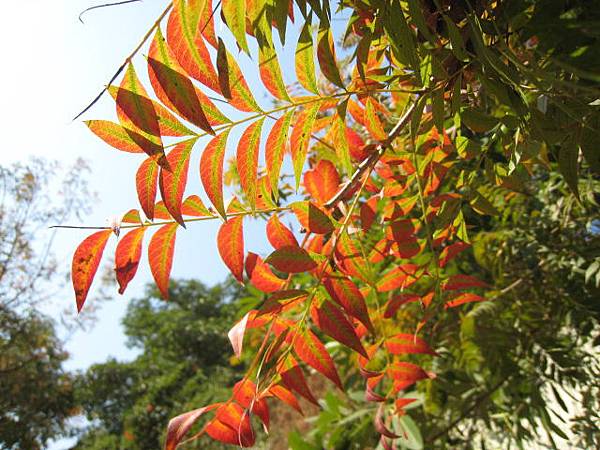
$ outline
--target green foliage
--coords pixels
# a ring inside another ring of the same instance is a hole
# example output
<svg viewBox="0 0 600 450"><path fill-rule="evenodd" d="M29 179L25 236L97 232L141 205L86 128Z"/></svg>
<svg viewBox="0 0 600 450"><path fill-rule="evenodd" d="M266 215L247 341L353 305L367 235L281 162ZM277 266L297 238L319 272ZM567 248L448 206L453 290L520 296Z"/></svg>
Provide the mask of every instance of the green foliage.
<svg viewBox="0 0 600 450"><path fill-rule="evenodd" d="M91 421L75 448L80 449L102 449L106 448L139 449L161 448L167 422L180 411L191 409L197 405L221 400L238 376L242 366L231 366L229 359L227 332L237 307L232 302L240 295L241 287L231 281L209 288L196 281L181 281L171 284L169 302L160 300L158 291L150 288L144 297L131 301L123 322L129 345L140 350L139 356L131 362L110 361L94 365L78 377L76 385L76 397L86 417ZM189 448L221 448L219 444L212 442L209 447L206 440L201 440Z"/></svg>

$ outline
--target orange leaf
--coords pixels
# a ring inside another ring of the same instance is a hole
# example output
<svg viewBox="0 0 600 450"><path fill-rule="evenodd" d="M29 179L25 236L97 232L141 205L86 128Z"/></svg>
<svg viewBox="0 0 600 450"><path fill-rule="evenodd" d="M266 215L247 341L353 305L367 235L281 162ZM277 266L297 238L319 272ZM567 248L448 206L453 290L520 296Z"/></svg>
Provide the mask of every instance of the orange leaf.
<svg viewBox="0 0 600 450"><path fill-rule="evenodd" d="M185 228L185 222L183 221L181 209L183 196L187 182L189 162L191 152L196 140L192 139L178 144L170 151L167 157L168 166L170 170L160 169L159 184L162 199L167 209L172 217Z"/></svg>
<svg viewBox="0 0 600 450"><path fill-rule="evenodd" d="M330 161L321 159L312 170L306 171L304 177L304 186L313 199L320 205L327 203L337 192L340 182L340 178L337 170L334 164Z"/></svg>
<svg viewBox="0 0 600 450"><path fill-rule="evenodd" d="M331 380L343 391L342 384L332 359L324 346L314 333L309 330L305 330L301 332L297 332L293 335L294 349L295 353L300 359Z"/></svg>
<svg viewBox="0 0 600 450"><path fill-rule="evenodd" d="M220 88L223 94L229 101L230 105L241 111L248 112L261 112L261 109L256 102L237 63L233 57L226 49L224 45L219 40L217 59L217 64Z"/></svg>
<svg viewBox="0 0 600 450"><path fill-rule="evenodd" d="M258 398L257 387L253 382L248 379L241 380L233 388L233 398L241 407L248 409L252 413L256 414L261 420L268 430L270 419L269 414L269 410L266 400Z"/></svg>
<svg viewBox="0 0 600 450"><path fill-rule="evenodd" d="M259 316L267 314L275 314L277 315L289 309L303 300L309 295L306 290L291 289L289 290L284 290L276 292L267 299L261 307L258 314Z"/></svg>
<svg viewBox="0 0 600 450"><path fill-rule="evenodd" d="M141 207L148 219L153 220L154 216L155 203L158 179L157 179L159 166L158 165L153 158L147 158L139 167L136 173L136 189Z"/></svg>
<svg viewBox="0 0 600 450"><path fill-rule="evenodd" d="M108 229L96 232L89 236L80 243L73 256L71 274L73 287L75 292L77 308L78 312L80 312L84 304L94 277L98 268L104 250L107 242L113 230Z"/></svg>
<svg viewBox="0 0 600 450"><path fill-rule="evenodd" d="M290 354L286 359L277 369L285 386L294 391L316 405L319 405L309 388L301 368L293 357Z"/></svg>
<svg viewBox="0 0 600 450"><path fill-rule="evenodd" d="M198 22L197 35L201 34L209 44L215 48L217 48L217 44L214 27L212 0L188 0L191 5L192 10L199 9L199 5L204 7L200 12L200 18Z"/></svg>
<svg viewBox="0 0 600 450"><path fill-rule="evenodd" d="M169 17L167 25L167 42L175 57L179 63L189 75L211 89L216 92L220 92L217 75L211 61L209 52L204 42L202 35L197 32L200 21L200 11L191 9L200 5L185 4L184 0L177 0L173 2L173 9Z"/></svg>
<svg viewBox="0 0 600 450"><path fill-rule="evenodd" d="M247 275L253 285L262 292L269 293L277 291L283 288L285 281L275 275L267 264L265 264L261 257L254 253L249 252L245 263L245 267Z"/></svg>
<svg viewBox="0 0 600 450"><path fill-rule="evenodd" d="M268 256L265 262L272 265L276 269L282 272L289 273L298 273L310 271L317 267L317 263L310 256L307 251L297 246L285 246L275 250L275 251Z"/></svg>
<svg viewBox="0 0 600 450"><path fill-rule="evenodd" d="M421 300L421 296L414 294L406 294L402 293L393 297L388 301L384 315L384 318L389 318L393 317L398 309L403 305L409 303L415 302Z"/></svg>
<svg viewBox="0 0 600 450"><path fill-rule="evenodd" d="M176 235L178 224L171 223L161 226L158 230L151 238L148 249L148 258L151 271L158 288L164 299L169 299L169 294L168 290L169 284L169 278L172 266Z"/></svg>
<svg viewBox="0 0 600 450"><path fill-rule="evenodd" d="M420 380L424 379L433 378L433 374L430 374L417 365L407 362L396 362L387 369L388 376L394 381L394 392L405 389Z"/></svg>
<svg viewBox="0 0 600 450"><path fill-rule="evenodd" d="M437 353L431 349L427 343L422 339L411 334L401 333L388 338L385 344L388 351L393 354L428 354L437 356Z"/></svg>
<svg viewBox="0 0 600 450"><path fill-rule="evenodd" d="M122 151L132 153L145 153L151 155L162 153L162 147L152 142L142 135L132 130L110 121L100 120L91 120L85 122L89 129L106 143L115 148Z"/></svg>
<svg viewBox="0 0 600 450"><path fill-rule="evenodd" d="M264 118L251 124L243 133L239 140L236 157L237 167L241 186L248 199L251 208L254 210L256 205L257 189L257 173L261 131L264 120Z"/></svg>
<svg viewBox="0 0 600 450"><path fill-rule="evenodd" d="M415 283L421 277L419 266L412 264L405 264L398 266L386 273L381 277L377 283L377 288L379 292L385 292L393 290L406 288Z"/></svg>
<svg viewBox="0 0 600 450"><path fill-rule="evenodd" d="M188 77L182 73L182 69L177 64L171 54L159 29L158 29L152 42L149 53L148 60L149 77L155 93L162 102L187 120L210 134L215 134L202 107L197 91ZM206 99L202 103L209 104L210 100Z"/></svg>
<svg viewBox="0 0 600 450"><path fill-rule="evenodd" d="M484 301L487 300L483 297L472 293L462 293L455 296L450 300L445 303L445 308L450 308L458 306L467 303Z"/></svg>
<svg viewBox="0 0 600 450"><path fill-rule="evenodd" d="M327 277L322 281L331 298L343 308L346 313L360 321L372 334L374 330L364 298L357 286L348 278L344 277Z"/></svg>
<svg viewBox="0 0 600 450"><path fill-rule="evenodd" d="M243 216L236 216L223 223L220 228L217 237L217 242L218 250L223 260L234 276L241 284L243 281L244 256L243 221Z"/></svg>
<svg viewBox="0 0 600 450"><path fill-rule="evenodd" d="M289 206L295 214L301 225L307 230L316 234L328 234L334 230L333 224L330 218L321 209L311 202L305 201L291 203Z"/></svg>
<svg viewBox="0 0 600 450"><path fill-rule="evenodd" d="M457 255L461 252L470 247L470 244L464 243L466 242L459 241L444 248L440 254L439 259L439 264L441 268L445 267L449 261L453 259Z"/></svg>
<svg viewBox="0 0 600 450"><path fill-rule="evenodd" d="M459 290L471 288L477 288L486 287L489 285L475 277L467 275L461 274L457 274L452 276L444 283L443 288L445 290Z"/></svg>
<svg viewBox="0 0 600 450"><path fill-rule="evenodd" d="M242 447L250 447L254 445L255 440L255 436L250 423L250 417L240 406L235 403L227 403L218 408L215 417L206 427L205 430L208 435L214 439L225 443Z"/></svg>
<svg viewBox="0 0 600 450"><path fill-rule="evenodd" d="M141 227L132 230L123 236L118 243L115 254L115 270L117 279L119 286L119 294L123 294L128 284L134 277L137 271L142 251L142 243L144 234L147 228Z"/></svg>
<svg viewBox="0 0 600 450"><path fill-rule="evenodd" d="M201 199L196 195L191 195L184 200L182 204L181 211L182 215L197 217L207 217L212 216L211 212L207 209Z"/></svg>
<svg viewBox="0 0 600 450"><path fill-rule="evenodd" d="M271 245L276 249L287 246L298 246L298 242L290 229L285 226L279 219L278 214L273 214L268 220L266 228L267 237Z"/></svg>
<svg viewBox="0 0 600 450"><path fill-rule="evenodd" d="M286 148L289 129L293 115L293 110L290 110L276 121L271 130L268 136L265 147L265 158L267 174L270 182L271 190L277 200L278 197L278 185L281 167Z"/></svg>
<svg viewBox="0 0 600 450"><path fill-rule="evenodd" d="M325 300L318 308L314 304L311 310L311 317L316 326L322 331L334 339L359 353L368 359L368 356L360 341L352 325L345 316L343 312L330 301Z"/></svg>
<svg viewBox="0 0 600 450"><path fill-rule="evenodd" d="M229 132L227 129L215 137L209 142L201 156L200 167L200 176L205 190L210 200L218 212L222 217L226 216L223 200L223 163L227 139Z"/></svg>
<svg viewBox="0 0 600 450"><path fill-rule="evenodd" d="M290 139L290 145L293 164L296 182L296 189L299 187L302 173L308 150L310 140L317 113L321 104L321 101L315 101L308 105L296 115L295 122Z"/></svg>
<svg viewBox="0 0 600 450"><path fill-rule="evenodd" d="M268 392L270 393L282 401L290 406L303 415L303 412L296 398L292 393L292 392L280 385L274 385L270 387Z"/></svg>
<svg viewBox="0 0 600 450"><path fill-rule="evenodd" d="M384 129L383 125L379 119L377 115L377 109L375 105L373 98L369 97L366 102L366 107L364 113L364 118L366 127L373 139L380 141L385 141L387 137L387 134Z"/></svg>
<svg viewBox="0 0 600 450"><path fill-rule="evenodd" d="M191 411L185 413L171 419L169 422L167 429L167 433L165 445L165 450L175 450L187 433L199 418L204 414L216 408L222 404L217 403Z"/></svg>
<svg viewBox="0 0 600 450"><path fill-rule="evenodd" d="M370 266L359 249L354 244L351 237L344 233L340 238L335 249L335 254L338 266L346 275L356 277L366 282L369 282L371 275L371 271Z"/></svg>

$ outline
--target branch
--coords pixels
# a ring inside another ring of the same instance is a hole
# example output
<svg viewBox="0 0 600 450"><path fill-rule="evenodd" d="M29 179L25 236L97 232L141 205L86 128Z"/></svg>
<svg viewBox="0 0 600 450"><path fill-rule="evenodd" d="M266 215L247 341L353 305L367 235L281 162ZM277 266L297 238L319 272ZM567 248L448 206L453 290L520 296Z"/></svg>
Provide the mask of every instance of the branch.
<svg viewBox="0 0 600 450"><path fill-rule="evenodd" d="M384 153L386 149L390 147L392 143L398 136L411 119L413 111L414 111L417 103L413 103L409 108L404 115L391 131L388 137L377 145L378 149L372 153L364 160L360 164L352 176L324 206L329 209L332 208L351 191L358 182L364 173L377 163Z"/></svg>
<svg viewBox="0 0 600 450"><path fill-rule="evenodd" d="M445 428L426 440L426 444L431 444L446 434L459 423L463 420L473 411L478 407L489 397L497 390L506 382L510 379L510 376L506 376L498 382L487 391L477 398L473 404L468 408L462 412L460 416L454 420Z"/></svg>
<svg viewBox="0 0 600 450"><path fill-rule="evenodd" d="M122 72L128 64L150 37L154 30L158 28L162 19L166 16L173 6L173 2L169 2L168 6L165 9L160 15L153 25L147 32L139 44L125 60L117 70L107 84L95 98L78 114L73 118L73 122L80 117L96 104L108 88Z"/></svg>
<svg viewBox="0 0 600 450"><path fill-rule="evenodd" d="M106 7L122 5L141 1L143 0L123 0L125 1L121 1L113 3L109 3L93 6L86 9L81 12L78 18L81 23L83 24L82 16L87 12L91 11L92 10Z"/></svg>

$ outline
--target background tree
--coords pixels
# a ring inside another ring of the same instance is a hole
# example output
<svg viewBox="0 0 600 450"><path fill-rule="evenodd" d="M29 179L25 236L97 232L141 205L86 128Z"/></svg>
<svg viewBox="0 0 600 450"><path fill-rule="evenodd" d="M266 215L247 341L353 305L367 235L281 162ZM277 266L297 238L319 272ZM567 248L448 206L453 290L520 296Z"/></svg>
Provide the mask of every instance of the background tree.
<svg viewBox="0 0 600 450"><path fill-rule="evenodd" d="M243 364L233 364L228 352L222 350L228 346L227 333L230 322L234 319L242 289L238 284L231 280L210 288L197 281L178 281L171 284L169 302L164 302L155 287L149 287L144 297L132 301L123 320L124 330L130 346L140 351L139 357L129 362L110 361L94 365L76 378L76 399L89 421L89 425L74 449L140 449L160 448L164 441L165 425L171 417L183 409L191 408L196 404L216 401L224 396L245 368ZM189 448L222 448L217 444L205 439Z"/></svg>
<svg viewBox="0 0 600 450"><path fill-rule="evenodd" d="M100 227L75 250L72 275L77 307L81 309L111 233L126 232L115 249L116 275L122 293L139 265L144 234L151 234L148 250L150 268L161 294L168 299L169 276L177 233L193 221L223 220L216 238L221 258L239 282L247 281L269 296L238 321L228 334L238 358L253 344L248 369L226 400L199 407L170 420L165 447L172 450L194 429L220 442L249 448L257 441L252 420L268 425L268 401L274 398L295 406L296 394L317 403L304 378L310 367L343 390L357 381L363 386L381 446L418 446L415 419L423 410L410 411L422 386L454 387L476 406L465 407L468 413L509 384L508 378L493 379L494 368L478 366L486 355L478 354L475 324L485 330L486 321L462 320L479 302L498 303L488 284L505 294L522 285L538 296L543 292L525 280L498 287L492 273L476 269L478 237L495 230L495 216L522 201L529 212L527 185L548 172L559 171L573 196L586 208L598 206L581 197L580 179L592 185L598 173L598 34L590 29L587 3L575 1L378 1L341 3L336 16L329 1L264 2L225 0L217 3L178 0L168 5L135 52L151 37L147 66L152 95L145 90L132 64L124 64L110 83L124 70L120 85L106 87L116 102L117 122L88 120L89 129L118 150L144 155L135 177L141 209L127 212L121 226ZM525 370L527 399L537 406L516 408L530 414L531 427L523 428L519 415L505 434L526 441L538 417L546 429L558 434L558 426L548 415ZM233 55L232 40L258 63L258 76L277 104L270 108L260 105ZM301 24L295 57L297 83L285 86L274 38L287 48L287 25L297 17ZM241 195L229 202L224 202L223 171L228 142L236 144L235 162ZM260 257L254 241L244 240L244 223L267 219L267 237L274 250ZM200 147L200 190L185 195L192 152ZM347 70L339 70L333 32L348 43ZM444 363L448 360L465 372L465 384L444 380ZM523 332L542 319L523 307L514 328ZM514 353L498 347L499 354L528 359L531 341ZM467 388L470 376L477 383L484 381L471 370L490 372L489 385ZM332 18L348 20L345 34L331 28ZM447 434L443 428L427 430L429 440ZM433 415L436 404L431 397L423 412ZM558 302L574 312L577 307L562 297ZM595 275L594 261L586 260L586 272ZM506 372L521 370L506 359ZM326 82L317 84L316 66ZM555 332L532 337L550 340ZM508 309L505 324L516 313ZM587 329L598 329L593 319Z"/></svg>
<svg viewBox="0 0 600 450"><path fill-rule="evenodd" d="M74 211L85 212L89 196L84 178L87 168L82 161L77 161L71 169L62 172L56 163L41 159L33 159L28 162L0 167L0 424L0 446L7 448L42 449L47 441L64 433L66 429L66 419L74 413L72 378L61 366L68 356L55 328L55 321L42 313L39 307L41 302L49 302L64 284L64 276L51 253L52 235L47 232L49 225L62 222L74 215Z"/></svg>

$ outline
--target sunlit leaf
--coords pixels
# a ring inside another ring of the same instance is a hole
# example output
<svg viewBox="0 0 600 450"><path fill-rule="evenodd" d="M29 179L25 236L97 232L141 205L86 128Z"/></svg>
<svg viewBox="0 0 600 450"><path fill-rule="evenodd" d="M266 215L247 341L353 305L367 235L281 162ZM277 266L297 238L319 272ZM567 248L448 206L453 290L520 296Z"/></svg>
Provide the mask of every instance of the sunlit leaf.
<svg viewBox="0 0 600 450"><path fill-rule="evenodd" d="M71 277L76 299L77 309L80 312L85 302L94 277L97 271L104 250L109 237L112 233L112 230L108 229L93 233L81 242L75 251L72 260Z"/></svg>
<svg viewBox="0 0 600 450"><path fill-rule="evenodd" d="M173 257L176 237L176 232L179 225L176 223L171 223L162 226L155 232L150 241L148 249L148 259L152 275L163 298L168 299L169 295L168 289L169 285L169 279L173 261Z"/></svg>
<svg viewBox="0 0 600 450"><path fill-rule="evenodd" d="M227 130L222 132L211 140L203 151L200 162L200 174L201 180L207 195L219 214L224 218L226 215L223 199L223 165L227 139L229 131Z"/></svg>
<svg viewBox="0 0 600 450"><path fill-rule="evenodd" d="M230 219L222 224L217 235L217 246L221 257L233 275L240 283L243 282L244 258L243 218L243 216L237 216Z"/></svg>
<svg viewBox="0 0 600 450"><path fill-rule="evenodd" d="M254 209L256 205L257 189L257 180L258 160L260 144L260 139L264 118L252 123L243 133L238 143L236 158L238 174L240 178L240 184L245 193L251 208Z"/></svg>
<svg viewBox="0 0 600 450"><path fill-rule="evenodd" d="M147 227L140 227L132 230L127 233L120 239L115 252L115 268L116 276L119 286L119 294L123 294L128 284L134 277L137 271L141 257L143 237Z"/></svg>

